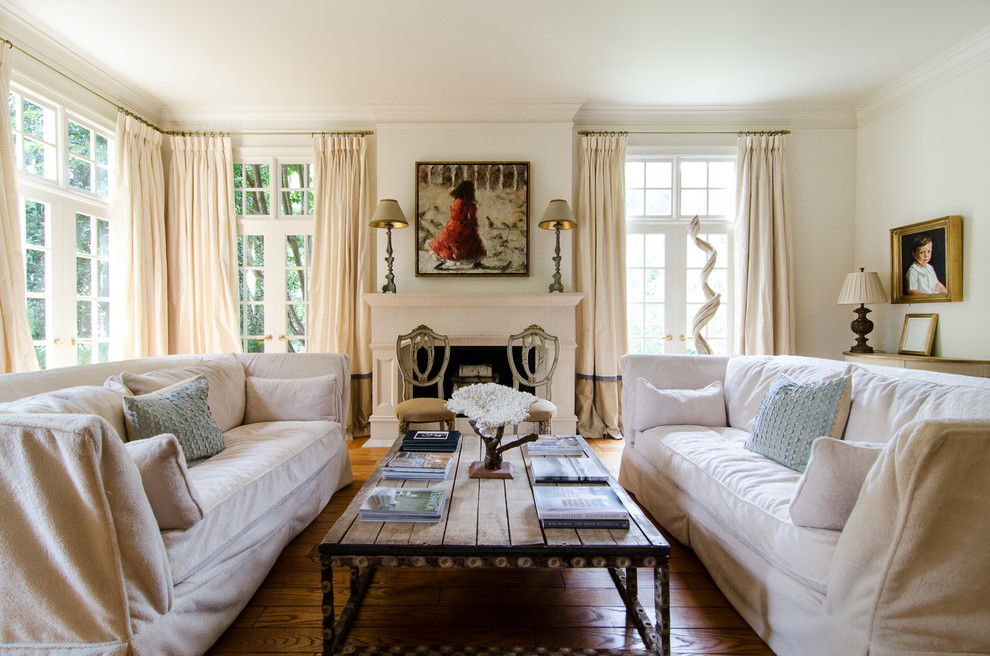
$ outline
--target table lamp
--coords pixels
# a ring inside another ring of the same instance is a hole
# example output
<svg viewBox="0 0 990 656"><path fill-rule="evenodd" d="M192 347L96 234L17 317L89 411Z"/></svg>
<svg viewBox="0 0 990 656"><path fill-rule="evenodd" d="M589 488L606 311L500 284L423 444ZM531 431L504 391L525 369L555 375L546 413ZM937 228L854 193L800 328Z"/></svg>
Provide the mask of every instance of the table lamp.
<svg viewBox="0 0 990 656"><path fill-rule="evenodd" d="M381 199L369 224L372 228L386 228L387 240L386 255L387 271L386 282L382 288L382 293L396 293L396 287L394 283L393 268L393 252L391 238L391 229L408 227L408 223L397 201L393 199Z"/></svg>
<svg viewBox="0 0 990 656"><path fill-rule="evenodd" d="M851 324L851 329L857 336L856 344L850 348L851 353L873 353L874 349L868 345L866 336L874 329L874 323L865 316L871 311L865 307L865 303L887 303L887 298L878 274L874 272L866 272L860 267L860 271L848 274L839 295L837 304L859 304L859 307L854 309L857 317Z"/></svg>
<svg viewBox="0 0 990 656"><path fill-rule="evenodd" d="M553 281L549 287L549 293L564 291L561 280L560 265L561 260L560 249L560 230L576 228L576 221L567 202L562 199L553 199L549 204L538 226L543 229L555 229L555 255L553 259L555 266Z"/></svg>

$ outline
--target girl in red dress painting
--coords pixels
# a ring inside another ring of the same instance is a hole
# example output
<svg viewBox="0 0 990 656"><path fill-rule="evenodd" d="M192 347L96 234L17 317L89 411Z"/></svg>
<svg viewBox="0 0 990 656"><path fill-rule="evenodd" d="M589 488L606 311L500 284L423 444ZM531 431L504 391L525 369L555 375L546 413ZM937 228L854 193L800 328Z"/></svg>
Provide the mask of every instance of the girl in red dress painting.
<svg viewBox="0 0 990 656"><path fill-rule="evenodd" d="M455 199L450 208L450 218L439 234L430 242L429 249L440 260L434 269L440 269L448 262L479 267L487 252L478 231L477 204L475 200L474 181L464 180L451 192L451 196Z"/></svg>

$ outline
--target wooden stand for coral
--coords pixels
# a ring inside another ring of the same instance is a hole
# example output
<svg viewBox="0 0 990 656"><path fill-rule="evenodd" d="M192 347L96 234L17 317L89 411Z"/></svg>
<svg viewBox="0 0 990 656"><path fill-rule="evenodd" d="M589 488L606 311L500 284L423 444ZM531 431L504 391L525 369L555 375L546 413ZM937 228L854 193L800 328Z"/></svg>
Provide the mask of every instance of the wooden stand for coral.
<svg viewBox="0 0 990 656"><path fill-rule="evenodd" d="M503 454L506 450L518 447L525 443L535 441L538 437L536 432L517 439L505 445L501 445L505 426L499 426L494 437L487 437L479 431L474 421L470 419L469 423L482 440L485 446L486 452L485 459L472 462L469 469L469 478L513 479L512 463L503 461Z"/></svg>

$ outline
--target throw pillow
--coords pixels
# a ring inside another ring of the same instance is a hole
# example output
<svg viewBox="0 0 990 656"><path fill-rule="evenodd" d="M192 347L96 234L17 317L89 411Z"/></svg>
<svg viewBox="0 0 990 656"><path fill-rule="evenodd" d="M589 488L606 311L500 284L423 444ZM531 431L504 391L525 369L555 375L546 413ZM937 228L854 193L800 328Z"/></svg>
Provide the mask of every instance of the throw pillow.
<svg viewBox="0 0 990 656"><path fill-rule="evenodd" d="M143 395L198 375L205 375L209 384L209 396L208 403L213 416L223 432L241 424L243 420L245 399L244 395L245 379L244 368L233 354L225 354L207 359L199 363L184 367L155 370L141 375L125 371L119 374L119 382L127 391L124 395ZM113 389L116 382L113 377L103 384Z"/></svg>
<svg viewBox="0 0 990 656"><path fill-rule="evenodd" d="M312 420L339 421L336 410L336 397L337 375L331 374L323 376L307 378L279 379L248 376L245 383L245 424L272 421L297 420Z"/></svg>
<svg viewBox="0 0 990 656"><path fill-rule="evenodd" d="M660 390L643 378L638 378L636 382L636 399L635 430L642 431L658 426L683 424L716 427L723 427L727 425L722 382L716 380L704 388L695 390L685 389Z"/></svg>
<svg viewBox="0 0 990 656"><path fill-rule="evenodd" d="M851 383L849 376L800 385L783 374L774 380L762 402L745 445L747 449L759 453L796 471L803 472L810 456L811 444L816 438L824 436L841 438L850 409Z"/></svg>
<svg viewBox="0 0 990 656"><path fill-rule="evenodd" d="M221 430L212 416L207 403L208 393L208 383L205 376L198 376L149 394L123 397L123 406L129 440L144 439L164 433L174 434L183 450L187 464L191 466L223 450L225 445Z"/></svg>
<svg viewBox="0 0 990 656"><path fill-rule="evenodd" d="M886 444L847 441L823 437L813 441L811 455L807 467L799 480L789 507L791 518L795 525L813 528L842 530L854 506L868 473Z"/></svg>
<svg viewBox="0 0 990 656"><path fill-rule="evenodd" d="M183 452L175 436L170 434L164 434L130 442L125 445L141 475L143 486L160 529L188 529L203 518L203 509L187 477L187 468Z"/></svg>

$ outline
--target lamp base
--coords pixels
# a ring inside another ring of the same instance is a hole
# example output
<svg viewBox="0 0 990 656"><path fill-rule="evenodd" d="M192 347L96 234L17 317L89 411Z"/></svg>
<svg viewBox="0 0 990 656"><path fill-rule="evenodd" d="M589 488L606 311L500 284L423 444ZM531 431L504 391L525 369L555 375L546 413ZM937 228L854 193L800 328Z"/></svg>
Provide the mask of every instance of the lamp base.
<svg viewBox="0 0 990 656"><path fill-rule="evenodd" d="M851 329L857 336L856 344L848 350L853 353L874 353L873 347L868 345L866 336L874 329L874 323L865 316L871 311L861 303L860 307L853 309L857 317L851 324Z"/></svg>

